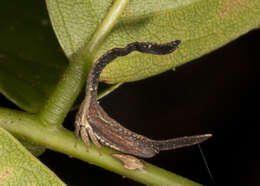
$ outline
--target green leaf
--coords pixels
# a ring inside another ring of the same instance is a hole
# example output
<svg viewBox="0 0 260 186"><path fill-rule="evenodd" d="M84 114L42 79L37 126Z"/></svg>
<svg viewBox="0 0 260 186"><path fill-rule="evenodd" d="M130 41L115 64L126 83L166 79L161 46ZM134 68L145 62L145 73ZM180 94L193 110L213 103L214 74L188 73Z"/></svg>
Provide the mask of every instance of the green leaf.
<svg viewBox="0 0 260 186"><path fill-rule="evenodd" d="M65 67L67 66L67 60L58 44L50 23L45 6L44 2L40 1L29 0L24 2L17 0L9 1L5 0L1 1L0 12L0 65L0 92L6 96L10 100L16 104L21 108L29 112L37 113L55 87L58 80Z"/></svg>
<svg viewBox="0 0 260 186"><path fill-rule="evenodd" d="M38 144L36 144L32 142L27 139L20 136L13 136L16 137L17 141L18 139L20 143L29 151L35 156L37 157L44 153L46 150L46 148L42 146L41 146Z"/></svg>
<svg viewBox="0 0 260 186"><path fill-rule="evenodd" d="M102 20L111 6L112 0L102 1L104 0L97 0L93 1L89 0L80 0L76 3L72 1L68 0L56 0L54 1L50 0L46 0L49 13L55 32L62 47L64 51L68 58L72 59L75 54L79 52L82 47L86 45L91 38L93 34L97 29Z"/></svg>
<svg viewBox="0 0 260 186"><path fill-rule="evenodd" d="M42 107L55 88L57 83L68 63L68 61L58 43L54 33L43 1L39 1L29 0L25 2L17 0L9 1L5 0L1 1L0 12L0 79L0 92L22 109L32 113L37 113ZM99 97L103 97L118 86L110 86L106 85L101 87ZM79 100L74 107L76 107L81 100Z"/></svg>
<svg viewBox="0 0 260 186"><path fill-rule="evenodd" d="M96 59L110 49L116 47L123 47L131 42L138 41L165 42L178 39L182 40L182 43L177 51L170 55L160 56L146 55L136 52L126 57L120 58L107 66L101 75L101 81L112 83L134 81L146 78L163 72L176 67L210 52L218 48L235 39L241 35L257 27L260 22L260 1L258 0L187 0L166 0L162 1L152 0L131 0L122 15L117 24L96 52L92 54ZM56 34L61 45L67 56L72 60L74 55L82 55L81 48L87 45L108 11L113 1L95 0L80 0L76 3L70 0L47 0L48 8Z"/></svg>
<svg viewBox="0 0 260 186"><path fill-rule="evenodd" d="M38 160L30 153L12 136L6 131L2 128L0 128L0 185L31 185L65 185L57 176Z"/></svg>

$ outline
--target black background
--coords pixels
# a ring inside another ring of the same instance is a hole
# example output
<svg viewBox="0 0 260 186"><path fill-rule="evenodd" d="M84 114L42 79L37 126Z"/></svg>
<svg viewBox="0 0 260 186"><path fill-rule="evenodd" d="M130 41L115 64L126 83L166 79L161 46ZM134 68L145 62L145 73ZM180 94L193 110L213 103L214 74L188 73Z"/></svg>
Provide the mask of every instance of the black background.
<svg viewBox="0 0 260 186"><path fill-rule="evenodd" d="M110 115L130 129L154 139L169 138L196 134L211 133L215 136L201 145L216 183L220 185L259 185L260 160L258 150L259 101L258 79L260 56L259 46L260 40L260 31L258 30L245 35L218 50L178 68L174 71L169 71L160 75L138 82L125 84L115 91L101 100L101 104ZM115 174L76 159L69 158L68 156L47 150L44 154L40 156L40 160L52 170L66 183L73 186L115 185L136 186L140 184ZM187 148L163 152L153 158L146 160L151 163L198 182L207 185L212 185L212 181L209 176L198 147L194 146ZM75 116L75 112L69 114L65 125L73 130L73 120ZM1 95L1 105L7 105L11 104Z"/></svg>

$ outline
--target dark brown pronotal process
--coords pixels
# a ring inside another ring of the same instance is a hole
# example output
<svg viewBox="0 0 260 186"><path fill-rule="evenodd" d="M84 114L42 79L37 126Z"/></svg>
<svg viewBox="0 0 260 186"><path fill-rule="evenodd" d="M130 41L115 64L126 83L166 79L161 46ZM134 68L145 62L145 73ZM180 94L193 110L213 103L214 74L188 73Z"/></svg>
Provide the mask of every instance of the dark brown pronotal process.
<svg viewBox="0 0 260 186"><path fill-rule="evenodd" d="M101 144L108 146L123 153L124 153L144 158L149 158L155 156L159 151L176 149L201 143L211 137L211 134L196 135L192 136L175 138L166 140L153 140L141 135L135 133L127 129L108 115L102 108L97 101L97 91L100 75L105 66L118 57L125 56L134 51L158 55L162 55L169 54L177 49L181 41L177 40L168 43L160 44L145 42L136 42L129 44L124 48L115 48L110 50L98 59L92 68L88 76L86 88L86 95L76 116L75 127L75 132L77 139L80 135L88 149L91 140L97 147L101 147Z"/></svg>

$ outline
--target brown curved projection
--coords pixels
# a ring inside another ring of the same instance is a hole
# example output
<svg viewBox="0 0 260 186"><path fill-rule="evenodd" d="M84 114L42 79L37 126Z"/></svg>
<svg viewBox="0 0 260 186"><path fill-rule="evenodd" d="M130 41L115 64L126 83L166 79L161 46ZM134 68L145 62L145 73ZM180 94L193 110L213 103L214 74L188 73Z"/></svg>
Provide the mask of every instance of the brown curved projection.
<svg viewBox="0 0 260 186"><path fill-rule="evenodd" d="M149 158L163 150L170 150L201 143L211 137L211 134L198 135L176 138L165 140L153 140L141 135L135 133L127 129L108 115L102 108L97 101L97 96L98 80L101 73L105 66L118 57L127 55L133 51L138 51L144 53L148 53L158 55L163 55L168 54L176 50L181 42L179 39L168 43L160 44L145 42L136 42L129 44L124 48L115 48L110 50L98 59L96 63L93 66L88 76L86 88L86 95L84 100L81 105L76 117L75 126L75 133L78 139L80 135L88 149L90 139L97 147L101 147L101 144L105 145L124 153L144 158Z"/></svg>

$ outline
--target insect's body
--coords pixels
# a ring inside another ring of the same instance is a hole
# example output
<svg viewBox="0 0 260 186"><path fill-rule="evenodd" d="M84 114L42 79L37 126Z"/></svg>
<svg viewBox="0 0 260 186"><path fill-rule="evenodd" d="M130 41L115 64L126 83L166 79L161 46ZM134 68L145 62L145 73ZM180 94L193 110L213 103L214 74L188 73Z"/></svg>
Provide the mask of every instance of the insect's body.
<svg viewBox="0 0 260 186"><path fill-rule="evenodd" d="M98 81L101 72L108 63L120 56L124 56L135 50L140 52L161 55L170 53L176 49L181 42L177 40L166 44L142 43L135 42L128 45L124 48L115 48L109 51L97 60L97 61L93 66L88 77L86 89L86 96L76 117L75 125L76 129L75 132L77 137L79 134L88 147L90 139L96 146L100 147L100 143L127 154L135 155L139 157L148 158L153 156L161 150L168 150L197 144L205 140L211 136L210 134L176 138L168 140L153 140L133 132L125 128L115 120L109 117L96 100L97 95Z"/></svg>

